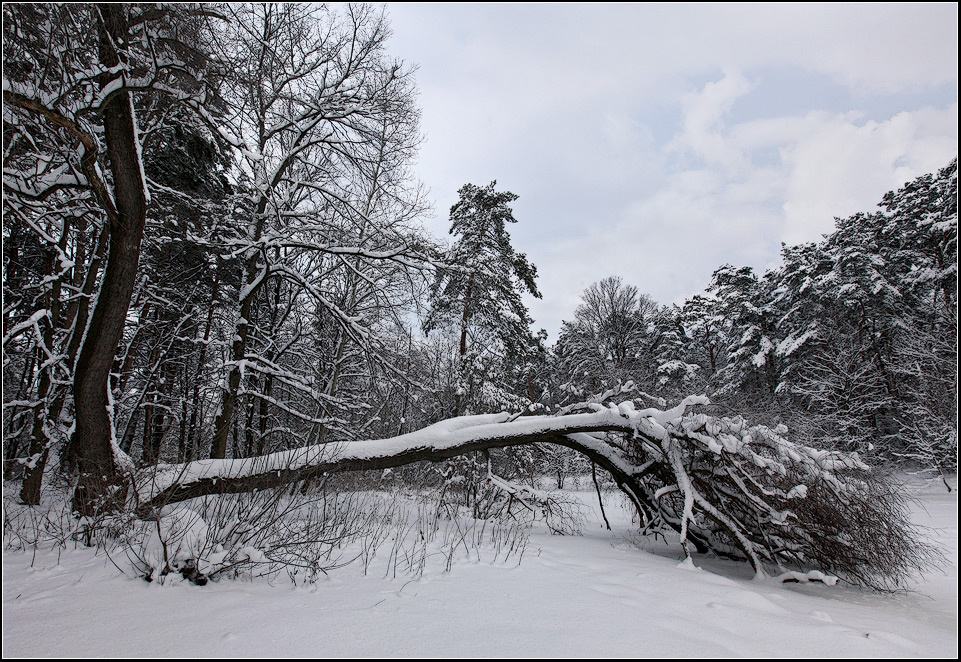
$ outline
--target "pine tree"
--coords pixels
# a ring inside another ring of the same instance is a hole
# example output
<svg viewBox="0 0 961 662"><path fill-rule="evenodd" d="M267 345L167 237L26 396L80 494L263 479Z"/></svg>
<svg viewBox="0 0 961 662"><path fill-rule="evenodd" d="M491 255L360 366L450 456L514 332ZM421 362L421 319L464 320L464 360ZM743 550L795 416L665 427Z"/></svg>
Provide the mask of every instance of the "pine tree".
<svg viewBox="0 0 961 662"><path fill-rule="evenodd" d="M508 404L497 400L510 399L496 372L506 366L523 364L533 345L529 328L532 320L522 298L524 291L540 299L535 282L537 268L527 260L526 255L515 251L506 228L506 223L517 223L509 204L519 197L511 192L496 192L496 180L483 188L468 183L459 190L459 200L450 210L450 233L458 238L446 257L449 268L440 271L434 283L429 314L424 324L425 332L441 328L457 328L460 341L456 360L458 382L455 386L455 416L468 410Z"/></svg>
<svg viewBox="0 0 961 662"><path fill-rule="evenodd" d="M750 267L737 268L725 264L713 274L712 283L707 290L716 296L715 306L727 325L727 362L716 376L717 393L727 398L736 397L742 410L771 409L778 381L778 371L776 351L778 342L767 279L759 280Z"/></svg>

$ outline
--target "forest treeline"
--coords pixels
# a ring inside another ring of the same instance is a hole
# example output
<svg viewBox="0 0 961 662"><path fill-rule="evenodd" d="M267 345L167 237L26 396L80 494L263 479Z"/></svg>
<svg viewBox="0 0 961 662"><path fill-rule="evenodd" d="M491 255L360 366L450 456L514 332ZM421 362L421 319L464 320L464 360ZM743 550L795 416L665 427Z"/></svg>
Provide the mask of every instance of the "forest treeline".
<svg viewBox="0 0 961 662"><path fill-rule="evenodd" d="M308 445L394 437L457 415L499 412L553 413L608 391L664 408L691 394L707 394L717 414L736 413L774 428L784 424L796 442L927 469L955 471L957 458L957 161L884 196L878 209L845 218L821 242L783 247L783 265L764 274L728 264L717 269L708 289L679 306L663 306L615 275L589 286L553 344L534 325L521 295L539 296L535 267L509 240L514 194L483 182L464 185L450 214L451 236L444 242L420 228L429 206L410 169L421 138L412 67L387 55L388 27L380 10L352 4L337 10L306 4L201 6L8 4L4 6L3 386L4 474L26 504L38 504L44 484L69 480L79 490L102 498L114 474L136 467L206 458L246 458ZM493 457L501 474L566 476L592 467L567 447L503 450ZM489 456L450 460L437 472L472 476Z"/></svg>
<svg viewBox="0 0 961 662"><path fill-rule="evenodd" d="M782 248L782 265L759 276L751 267L720 266L714 273L706 292L691 297L681 306L663 307L616 276L588 287L571 321L565 322L550 357L551 397L562 403L567 392L594 392L608 384L629 380L655 396L671 400L688 393L708 393L715 404L771 425L787 425L793 438L818 447L854 451L871 460L944 471L957 469L957 159L938 172L924 175L883 196L877 210L836 219L836 229L820 241Z"/></svg>

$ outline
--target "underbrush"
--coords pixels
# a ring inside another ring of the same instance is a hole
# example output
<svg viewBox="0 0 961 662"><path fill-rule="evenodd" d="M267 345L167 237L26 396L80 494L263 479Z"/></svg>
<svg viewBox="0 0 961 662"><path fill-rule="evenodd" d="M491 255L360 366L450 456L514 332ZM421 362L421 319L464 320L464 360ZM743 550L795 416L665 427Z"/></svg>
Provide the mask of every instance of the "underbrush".
<svg viewBox="0 0 961 662"><path fill-rule="evenodd" d="M17 504L12 486L5 486L3 539L6 549L28 550L90 546L102 551L125 574L160 583L188 581L200 585L223 579L284 578L297 585L314 583L336 569L353 564L365 573L391 577L418 577L429 571L449 571L456 562L520 564L529 546L529 533L535 521L547 521L553 533L577 533L583 518L575 502L535 490L512 492L513 486L484 485L483 517L475 516L477 509L461 503L457 489L418 489L350 476L334 477L320 485L298 485L247 494L209 496L166 506L152 519L137 519L129 513L76 520L69 511L66 491L48 489L40 506L29 507Z"/></svg>

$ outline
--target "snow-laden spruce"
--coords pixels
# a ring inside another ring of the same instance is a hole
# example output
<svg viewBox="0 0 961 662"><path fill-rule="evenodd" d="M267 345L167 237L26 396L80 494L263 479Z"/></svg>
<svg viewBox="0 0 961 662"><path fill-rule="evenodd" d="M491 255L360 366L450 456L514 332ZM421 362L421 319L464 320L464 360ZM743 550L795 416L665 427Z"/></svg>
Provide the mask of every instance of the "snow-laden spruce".
<svg viewBox="0 0 961 662"><path fill-rule="evenodd" d="M135 475L137 512L149 518L167 505L211 494L249 492L317 478L332 472L383 469L426 460L437 461L474 451L532 444L557 444L578 451L609 472L634 506L644 531L672 529L679 533L688 558L693 549L748 561L759 577L775 571L787 581L843 579L878 589L897 588L918 569L937 558L937 553L921 541L908 522L902 496L855 454L821 450L790 442L782 425L777 429L750 425L741 418L716 417L693 409L710 403L705 396L690 396L671 409L636 409L634 402L588 402L555 415L522 416L505 413L451 418L412 433L386 439L315 445L251 458L228 460L201 460L183 464L161 465Z"/></svg>

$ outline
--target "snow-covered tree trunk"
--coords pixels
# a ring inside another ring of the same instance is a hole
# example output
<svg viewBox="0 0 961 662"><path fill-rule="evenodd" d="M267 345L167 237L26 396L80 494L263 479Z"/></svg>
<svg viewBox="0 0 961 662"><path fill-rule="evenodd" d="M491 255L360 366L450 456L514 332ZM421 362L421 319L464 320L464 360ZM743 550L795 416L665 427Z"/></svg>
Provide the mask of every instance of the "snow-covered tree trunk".
<svg viewBox="0 0 961 662"><path fill-rule="evenodd" d="M177 465L162 465L137 477L139 514L150 517L168 504L213 494L249 492L314 479L331 472L384 469L421 461L437 461L483 450L549 443L573 449L606 470L635 507L644 528L666 527L680 534L686 552L690 547L748 561L760 576L768 570L831 572L876 588L893 588L935 555L911 528L900 496L854 454L823 451L790 442L783 435L785 431L749 425L739 418L722 418L686 412L688 407L707 404L707 398L693 395L674 408L636 410L632 401L614 405L588 403L580 412L552 416L480 415L453 418L396 438L311 446L242 460L209 460Z"/></svg>
<svg viewBox="0 0 961 662"><path fill-rule="evenodd" d="M121 467L129 462L117 448L110 375L128 317L128 311L137 278L149 196L141 151L141 135L132 95L146 106L162 94L181 102L190 96L179 87L202 88L180 56L197 52L179 41L171 28L204 9L108 4L4 8L4 17L19 26L5 35L4 56L16 52L16 59L5 59L4 116L16 129L5 158L4 183L20 218L49 246L50 227L64 232L67 250L60 248L58 278L70 285L69 303L49 300L58 323L56 349L44 361L61 371L55 384L37 385L36 393L44 393L47 428L59 428L61 412L69 410L71 390L75 423L62 457L78 476L74 504L80 512L90 512L118 480ZM28 500L35 499L35 476L31 475ZM39 212L48 231L31 220ZM32 208L24 203L30 199L39 203ZM41 207L49 199L58 204Z"/></svg>
<svg viewBox="0 0 961 662"><path fill-rule="evenodd" d="M129 91L120 90L110 96L103 109L104 133L113 182L111 199L115 207L108 212L110 235L108 256L100 291L77 360L74 376L74 399L76 426L68 447L67 459L80 475L74 502L75 509L84 514L91 512L121 471L119 449L115 439L109 390L109 376L123 328L136 279L146 214L147 191L141 162L136 120ZM127 19L125 6L100 5L100 59L105 68L116 67L121 61L115 45L127 39Z"/></svg>

